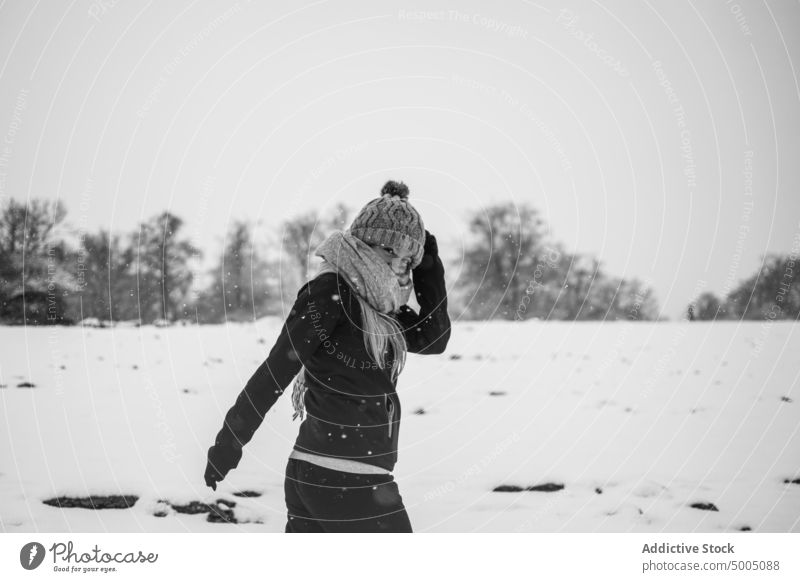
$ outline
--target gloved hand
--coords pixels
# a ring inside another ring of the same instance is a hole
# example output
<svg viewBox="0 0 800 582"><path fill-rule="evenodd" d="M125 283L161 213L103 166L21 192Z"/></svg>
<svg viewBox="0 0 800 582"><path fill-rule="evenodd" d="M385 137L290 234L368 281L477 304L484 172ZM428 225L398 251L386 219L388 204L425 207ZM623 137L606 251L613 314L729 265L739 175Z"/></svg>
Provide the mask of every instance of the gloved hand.
<svg viewBox="0 0 800 582"><path fill-rule="evenodd" d="M204 477L206 485L216 491L216 483L222 481L230 470L237 466L242 456L242 449L238 448L221 445L214 445L209 448L208 453L208 460Z"/></svg>
<svg viewBox="0 0 800 582"><path fill-rule="evenodd" d="M426 229L425 234L424 253L421 261L417 268L422 270L429 269L434 263L435 259L438 255L438 245L435 236L433 235Z"/></svg>

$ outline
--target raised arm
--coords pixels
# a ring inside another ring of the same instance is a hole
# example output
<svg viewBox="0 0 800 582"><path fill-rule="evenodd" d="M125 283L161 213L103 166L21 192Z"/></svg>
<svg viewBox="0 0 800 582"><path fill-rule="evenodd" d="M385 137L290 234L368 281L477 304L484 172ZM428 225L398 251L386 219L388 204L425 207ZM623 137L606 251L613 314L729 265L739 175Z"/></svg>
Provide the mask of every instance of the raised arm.
<svg viewBox="0 0 800 582"><path fill-rule="evenodd" d="M408 305L401 306L395 316L402 327L409 352L421 354L440 354L444 352L451 334L451 325L447 309L447 295L444 276L444 268L438 253L438 247L435 237L426 230L426 237L422 262L412 271L414 289L420 308L419 315Z"/></svg>
<svg viewBox="0 0 800 582"><path fill-rule="evenodd" d="M304 363L331 334L341 319L342 311L336 274L325 273L301 287L293 307L284 324L277 340L265 361L255 371L225 416L223 426L215 438L215 444L209 449L205 480L207 485L216 490L216 482L221 481L229 471L237 466L242 456L242 448L248 443L270 409L300 370Z"/></svg>

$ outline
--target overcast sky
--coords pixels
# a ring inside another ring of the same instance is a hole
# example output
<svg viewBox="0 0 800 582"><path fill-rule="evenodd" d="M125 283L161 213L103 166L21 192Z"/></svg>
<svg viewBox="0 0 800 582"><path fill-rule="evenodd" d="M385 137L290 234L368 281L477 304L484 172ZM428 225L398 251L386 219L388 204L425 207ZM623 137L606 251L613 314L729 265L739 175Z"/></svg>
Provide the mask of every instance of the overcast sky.
<svg viewBox="0 0 800 582"><path fill-rule="evenodd" d="M363 2L238 2L10 1L0 5L0 199L62 198L73 225L126 231L165 208L183 217L195 243L210 251L233 219L246 218L274 228L281 220L312 207L325 209L340 201L355 209L375 197L386 179L403 180L447 260L458 260L467 241L466 216L492 203L507 200L534 205L567 249L595 254L612 274L651 282L666 317L680 318L689 300L703 289L723 294L756 270L764 252L800 250L800 94L797 66L800 55L800 4L796 2L626 2Z"/></svg>

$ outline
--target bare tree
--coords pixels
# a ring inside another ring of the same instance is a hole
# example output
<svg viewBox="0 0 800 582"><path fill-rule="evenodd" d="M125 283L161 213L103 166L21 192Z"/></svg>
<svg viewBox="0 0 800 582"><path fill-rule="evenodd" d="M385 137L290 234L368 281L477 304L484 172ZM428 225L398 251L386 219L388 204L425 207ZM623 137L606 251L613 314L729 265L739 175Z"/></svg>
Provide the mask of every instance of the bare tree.
<svg viewBox="0 0 800 582"><path fill-rule="evenodd" d="M39 324L68 323L70 319L66 312L66 299L75 288L74 279L65 267L68 248L58 229L66 217L66 208L61 200L54 201L33 199L24 203L10 199L0 214L0 317L4 322Z"/></svg>
<svg viewBox="0 0 800 582"><path fill-rule="evenodd" d="M200 257L200 252L189 240L179 238L184 221L166 210L140 226L136 246L137 251L135 265L138 283L138 296L142 321L146 321L161 318L169 321L188 316L188 293L193 277L189 262Z"/></svg>
<svg viewBox="0 0 800 582"><path fill-rule="evenodd" d="M204 322L220 322L230 320L245 321L259 318L270 312L270 297L277 295L275 285L270 274L273 269L266 259L259 253L253 239L253 227L248 221L235 221L230 227L224 243L218 264L212 269L210 287L202 294L198 307L198 318Z"/></svg>

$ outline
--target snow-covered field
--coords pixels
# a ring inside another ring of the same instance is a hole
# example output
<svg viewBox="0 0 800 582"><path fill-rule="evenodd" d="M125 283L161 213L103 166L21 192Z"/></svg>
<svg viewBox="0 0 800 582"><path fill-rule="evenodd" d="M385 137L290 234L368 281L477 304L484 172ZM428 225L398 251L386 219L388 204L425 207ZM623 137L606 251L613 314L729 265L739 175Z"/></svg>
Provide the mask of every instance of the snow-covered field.
<svg viewBox="0 0 800 582"><path fill-rule="evenodd" d="M446 355L409 357L398 388L403 405L399 460L395 474L415 531L463 532L592 531L718 532L742 530L784 532L800 529L800 460L800 327L787 322L764 327L759 323L464 323L457 323ZM242 461L214 493L202 482L207 452L229 406L271 347L282 321L272 318L253 323L202 327L107 329L0 327L0 424L0 531L86 532L284 531L283 471L300 422L292 422L289 392L284 394L245 450ZM47 498L126 495L138 497L132 507L120 509L63 508L42 503ZM239 523L209 522L206 513L178 513L174 506L218 502ZM545 483L556 491L524 490ZM717 510L692 508L695 503L712 504ZM233 495L243 490L261 495L246 497Z"/></svg>

